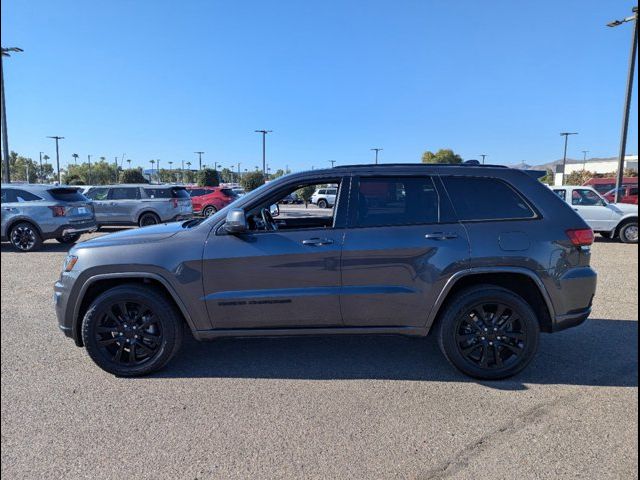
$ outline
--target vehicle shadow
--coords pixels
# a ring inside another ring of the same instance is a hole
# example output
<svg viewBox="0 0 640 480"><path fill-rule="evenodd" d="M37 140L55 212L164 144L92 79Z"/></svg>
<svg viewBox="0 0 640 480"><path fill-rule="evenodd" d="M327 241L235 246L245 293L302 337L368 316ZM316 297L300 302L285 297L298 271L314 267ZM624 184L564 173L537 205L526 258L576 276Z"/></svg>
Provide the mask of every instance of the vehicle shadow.
<svg viewBox="0 0 640 480"><path fill-rule="evenodd" d="M75 245L62 244L54 240L46 240L43 244L41 248L35 252L48 253L54 253L67 252ZM94 238L112 233L114 233L130 228L128 227L101 227L99 231L90 235L84 234L76 244L80 244L84 241ZM12 252L17 253L17 250L13 248L11 244L3 241L0 247L0 252L4 253L8 253Z"/></svg>
<svg viewBox="0 0 640 480"><path fill-rule="evenodd" d="M551 335L542 335L539 350L533 362L525 371L513 378L497 382L478 382L465 376L449 366L441 354L434 337L414 338L395 336L339 336L272 338L226 338L210 342L197 342L189 335L180 353L165 369L154 375L158 378L216 377L328 380L367 379L423 381L474 382L502 390L526 390L526 384L556 384L598 386L623 386L634 387L638 385L638 324L635 320L589 320L580 327Z"/></svg>

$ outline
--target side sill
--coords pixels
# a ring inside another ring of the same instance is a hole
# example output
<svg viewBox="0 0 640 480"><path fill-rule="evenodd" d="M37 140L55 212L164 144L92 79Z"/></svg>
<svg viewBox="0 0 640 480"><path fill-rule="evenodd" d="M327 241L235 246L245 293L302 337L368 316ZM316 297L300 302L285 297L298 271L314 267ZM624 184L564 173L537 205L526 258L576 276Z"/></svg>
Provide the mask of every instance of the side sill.
<svg viewBox="0 0 640 480"><path fill-rule="evenodd" d="M305 336L344 335L394 335L417 336L426 336L428 332L427 328L417 327L315 327L311 328L282 328L260 329L222 329L200 330L192 332L197 340L210 340L225 337L276 337Z"/></svg>

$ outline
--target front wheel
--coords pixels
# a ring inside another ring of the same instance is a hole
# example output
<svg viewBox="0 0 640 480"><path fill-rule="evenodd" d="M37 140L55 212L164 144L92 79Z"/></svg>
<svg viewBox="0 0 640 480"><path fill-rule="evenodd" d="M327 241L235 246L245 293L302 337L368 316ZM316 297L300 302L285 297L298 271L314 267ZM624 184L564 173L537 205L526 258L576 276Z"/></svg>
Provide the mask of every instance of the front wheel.
<svg viewBox="0 0 640 480"><path fill-rule="evenodd" d="M319 208L324 209L328 207L328 204L326 200L322 199L317 202L318 209Z"/></svg>
<svg viewBox="0 0 640 480"><path fill-rule="evenodd" d="M519 296L509 290L491 285L482 285L462 291L449 305L440 319L438 334L439 345L444 355L451 364L466 375L485 380L503 379L514 375L523 370L533 358L537 349L540 330L538 320L531 307Z"/></svg>
<svg viewBox="0 0 640 480"><path fill-rule="evenodd" d="M60 237L57 237L56 240L57 241L62 244L73 244L77 242L80 238L81 234L77 233L75 234L71 234Z"/></svg>
<svg viewBox="0 0 640 480"><path fill-rule="evenodd" d="M629 243L638 244L638 224L637 219L626 223L621 226L619 232L619 236L620 240L624 243Z"/></svg>
<svg viewBox="0 0 640 480"><path fill-rule="evenodd" d="M85 347L92 360L102 369L115 375L128 377L144 375L158 370L168 363L178 350L182 341L183 326L181 317L175 306L158 291L152 288L135 285L125 285L110 289L94 300L84 317L82 325L82 336Z"/></svg>

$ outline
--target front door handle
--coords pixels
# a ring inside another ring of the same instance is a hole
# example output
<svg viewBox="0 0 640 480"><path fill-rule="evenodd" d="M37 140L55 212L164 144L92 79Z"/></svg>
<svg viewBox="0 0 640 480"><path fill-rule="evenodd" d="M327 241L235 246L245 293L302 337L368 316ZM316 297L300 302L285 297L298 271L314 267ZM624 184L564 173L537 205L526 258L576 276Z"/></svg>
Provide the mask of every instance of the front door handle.
<svg viewBox="0 0 640 480"><path fill-rule="evenodd" d="M435 240L449 240L458 238L458 234L451 232L446 233L444 232L433 232L435 233L426 234L425 237L426 239Z"/></svg>
<svg viewBox="0 0 640 480"><path fill-rule="evenodd" d="M303 239L302 244L306 246L319 246L328 245L333 243L333 240L324 238L313 238L311 239L304 240Z"/></svg>

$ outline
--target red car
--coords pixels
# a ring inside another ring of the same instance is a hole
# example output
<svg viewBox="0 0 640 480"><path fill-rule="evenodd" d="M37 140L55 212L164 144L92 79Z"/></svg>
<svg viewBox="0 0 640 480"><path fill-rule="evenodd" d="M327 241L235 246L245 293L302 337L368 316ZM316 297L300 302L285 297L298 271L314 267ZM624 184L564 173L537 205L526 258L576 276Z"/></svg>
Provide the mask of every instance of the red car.
<svg viewBox="0 0 640 480"><path fill-rule="evenodd" d="M638 185L624 185L620 189L619 203L634 204L638 205ZM615 200L615 188L607 193L603 196L610 202L613 203Z"/></svg>
<svg viewBox="0 0 640 480"><path fill-rule="evenodd" d="M194 214L199 214L206 217L210 216L231 203L238 198L231 188L217 187L186 187L191 197L192 205Z"/></svg>

